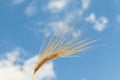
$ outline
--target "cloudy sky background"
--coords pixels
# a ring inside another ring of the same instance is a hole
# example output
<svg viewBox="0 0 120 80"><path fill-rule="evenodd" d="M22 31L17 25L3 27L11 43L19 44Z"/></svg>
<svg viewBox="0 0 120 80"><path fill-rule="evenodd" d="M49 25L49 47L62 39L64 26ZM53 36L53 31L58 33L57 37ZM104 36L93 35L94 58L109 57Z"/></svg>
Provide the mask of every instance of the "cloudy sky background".
<svg viewBox="0 0 120 80"><path fill-rule="evenodd" d="M99 41L94 45L97 46L93 49L80 55L80 58L65 58L50 62L44 65L40 70L40 75L38 78L41 80L120 80L120 39L120 0L0 0L0 80L31 80L34 65L36 62L39 56L38 52L41 44L42 43L42 39L62 31L70 31L72 27L74 27L75 25L76 30L72 33L73 37L78 37L82 35L84 37L88 37L92 39L99 39Z"/></svg>

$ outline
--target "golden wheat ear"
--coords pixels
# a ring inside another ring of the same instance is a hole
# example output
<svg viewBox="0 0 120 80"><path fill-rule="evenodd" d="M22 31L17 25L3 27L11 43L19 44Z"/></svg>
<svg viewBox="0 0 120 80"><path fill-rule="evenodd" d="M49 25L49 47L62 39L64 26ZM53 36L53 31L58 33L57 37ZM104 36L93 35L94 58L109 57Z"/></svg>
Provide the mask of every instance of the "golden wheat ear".
<svg viewBox="0 0 120 80"><path fill-rule="evenodd" d="M78 40L78 38L71 37L70 35L62 35L62 34L58 36L53 36L49 41L42 51L42 53L39 60L35 66L34 70L34 74L40 69L42 65L43 65L47 62L51 60L59 58L70 55L83 52L93 47L90 45L95 42L96 42L96 40L84 39ZM34 80L34 76L33 74L33 78Z"/></svg>

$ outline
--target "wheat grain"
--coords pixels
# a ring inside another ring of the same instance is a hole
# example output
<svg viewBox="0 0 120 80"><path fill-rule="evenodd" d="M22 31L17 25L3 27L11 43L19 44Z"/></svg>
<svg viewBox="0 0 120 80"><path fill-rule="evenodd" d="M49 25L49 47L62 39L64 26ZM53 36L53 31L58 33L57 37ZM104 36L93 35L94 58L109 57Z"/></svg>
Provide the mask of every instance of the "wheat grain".
<svg viewBox="0 0 120 80"><path fill-rule="evenodd" d="M48 42L46 46L43 50L39 60L35 66L34 70L33 79L34 80L34 74L36 74L36 73L41 67L43 65L47 62L51 60L59 58L70 55L81 52L83 52L93 47L89 45L93 43L97 41L95 40L84 39L82 40L78 40L74 38L70 38L69 34L68 36L63 35L65 36L59 37L55 37L57 36L52 37L52 39Z"/></svg>

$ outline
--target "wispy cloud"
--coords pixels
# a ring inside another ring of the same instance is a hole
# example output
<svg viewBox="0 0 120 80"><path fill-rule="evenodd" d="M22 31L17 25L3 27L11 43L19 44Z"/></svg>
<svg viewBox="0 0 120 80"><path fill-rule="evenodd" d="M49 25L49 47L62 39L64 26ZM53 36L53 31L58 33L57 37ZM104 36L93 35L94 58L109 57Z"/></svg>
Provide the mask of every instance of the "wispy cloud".
<svg viewBox="0 0 120 80"><path fill-rule="evenodd" d="M15 5L17 5L22 3L26 0L12 0L12 3Z"/></svg>
<svg viewBox="0 0 120 80"><path fill-rule="evenodd" d="M91 0L83 0L79 1L79 0L76 1L70 0L71 1L67 0L52 0L48 2L47 7L48 10L44 12L47 12L45 13L53 11L54 13L54 11L57 12L56 14L50 13L50 16L48 17L49 19L49 21L42 24L41 26L42 26L46 27L42 30L41 31L44 32L45 36L48 36L52 33L57 34L55 33L62 32L67 32L71 31L72 27L77 26L73 24L77 21L78 23L77 19L79 18L80 19L85 11L86 10L89 8ZM75 32L74 31L72 35L74 36L72 37L76 37L80 35L81 35L81 31L79 30ZM40 29L42 27L38 27L36 28L40 28L35 30L37 31L33 30L35 31L33 32L40 32ZM60 13L63 11L61 10L65 10L63 12L65 13ZM44 7L43 8L44 10Z"/></svg>
<svg viewBox="0 0 120 80"><path fill-rule="evenodd" d="M82 31L78 29L79 30L74 31L72 34L74 38L77 38L82 35Z"/></svg>
<svg viewBox="0 0 120 80"><path fill-rule="evenodd" d="M33 1L32 1L25 10L25 12L24 12L26 16L30 17L31 16L37 13L37 8L35 3L37 2Z"/></svg>
<svg viewBox="0 0 120 80"><path fill-rule="evenodd" d="M47 26L44 30L44 33L46 37L50 36L51 33L55 35L62 34L70 33L72 37L77 38L80 36L81 36L81 30L79 29L75 30L77 29L74 29L74 27L69 25L68 23L61 21L57 21L55 22L51 22L48 27Z"/></svg>
<svg viewBox="0 0 120 80"><path fill-rule="evenodd" d="M10 52L5 53L5 56L2 56L2 58L0 58L0 80L31 80L32 78L33 69L34 65L38 59L39 56L37 55L26 60L24 60L20 58L21 54L21 52L25 51L21 48L16 48L16 49ZM39 79L42 80L47 79L51 80L51 79L55 78L54 67L52 66L54 66L52 62L50 62L46 64L40 69ZM21 63L23 64L20 64Z"/></svg>
<svg viewBox="0 0 120 80"><path fill-rule="evenodd" d="M49 26L45 28L43 32L44 32L45 36L49 36L52 32L53 33L56 35L60 33L65 33L69 32L72 28L73 27L69 27L68 24L62 21L55 21L57 22L54 21L48 24Z"/></svg>
<svg viewBox="0 0 120 80"><path fill-rule="evenodd" d="M65 23L63 21L60 21L56 22L52 22L50 25L52 28L54 32L55 33L61 32L60 33L64 31L64 33L65 33L71 30L69 26Z"/></svg>
<svg viewBox="0 0 120 80"><path fill-rule="evenodd" d="M47 6L48 10L49 10L54 13L56 13L60 11L64 10L70 7L73 8L73 7L67 4L75 5L74 8L76 6L76 2L80 4L81 4L81 9L79 6L78 8L82 10L80 11L84 11L89 8L89 7L91 0L81 0L81 2L78 0L77 1L71 0L51 0L48 4L48 8ZM76 10L78 10L77 8ZM69 10L68 12L70 12Z"/></svg>
<svg viewBox="0 0 120 80"><path fill-rule="evenodd" d="M86 19L86 21L94 25L94 29L101 32L102 31L106 28L106 26L108 23L108 19L106 17L102 16L98 18L95 17L97 16L93 13L91 13Z"/></svg>
<svg viewBox="0 0 120 80"><path fill-rule="evenodd" d="M54 20L53 18L55 17L52 17L52 21L51 20L49 24L48 22L49 27L48 27L44 30L45 34L45 35L49 35L51 33L51 29L54 34L55 34L59 32L63 32L64 31L65 33L71 31L73 26L75 25L70 25L70 24L75 22L77 18L82 16L82 15L85 11L86 10L89 8L90 4L90 1L92 0L84 0L78 1L80 0L74 1L70 0L68 3L68 0L51 0L48 5L49 12L50 11L54 11L52 12L56 11L54 12L60 12L61 10L65 10L64 13L61 14L65 17L59 17L59 18L58 20ZM74 36L72 37L76 37L80 35L81 35L81 31L79 30L75 32L74 31L72 35ZM54 14L60 16L61 13L56 13L58 14ZM69 6L68 4L69 2ZM81 3L81 7L80 5Z"/></svg>
<svg viewBox="0 0 120 80"><path fill-rule="evenodd" d="M48 4L48 10L51 10L53 12L57 12L63 9L64 9L64 8L66 5L68 0L51 0Z"/></svg>
<svg viewBox="0 0 120 80"><path fill-rule="evenodd" d="M82 0L82 6L83 10L85 10L89 7L90 3L90 0Z"/></svg>

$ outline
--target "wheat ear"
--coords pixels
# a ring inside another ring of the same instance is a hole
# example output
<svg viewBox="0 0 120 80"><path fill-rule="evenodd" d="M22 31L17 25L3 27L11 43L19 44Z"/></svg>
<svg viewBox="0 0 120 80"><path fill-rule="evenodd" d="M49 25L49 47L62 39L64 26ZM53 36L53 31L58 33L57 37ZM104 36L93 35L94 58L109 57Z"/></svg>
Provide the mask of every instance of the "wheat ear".
<svg viewBox="0 0 120 80"><path fill-rule="evenodd" d="M33 79L31 80L34 80L34 75L39 69L39 68L47 62L51 60L59 58L70 55L77 53L83 52L93 47L90 45L95 42L96 42L96 40L92 40L86 39L78 40L74 38L70 38L70 36L64 36L62 37L52 37L52 39L48 42L46 46L42 52L42 55L41 55L39 60L35 66L34 69Z"/></svg>

